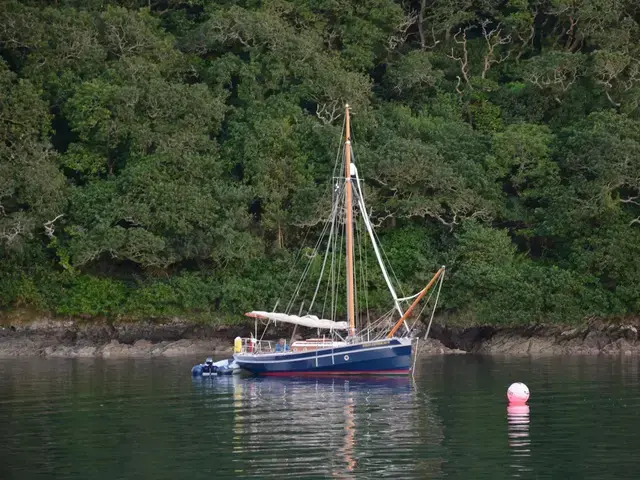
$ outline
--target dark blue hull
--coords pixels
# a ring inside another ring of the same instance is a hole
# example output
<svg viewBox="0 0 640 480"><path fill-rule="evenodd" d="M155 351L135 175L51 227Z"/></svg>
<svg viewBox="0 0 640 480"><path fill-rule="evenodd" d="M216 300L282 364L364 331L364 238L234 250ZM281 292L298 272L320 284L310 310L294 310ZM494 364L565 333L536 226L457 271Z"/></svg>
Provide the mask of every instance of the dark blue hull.
<svg viewBox="0 0 640 480"><path fill-rule="evenodd" d="M301 353L247 354L234 354L234 359L241 368L257 375L389 375L408 374L411 368L412 348L410 339L402 339L395 338L387 340L360 343L337 348L327 348Z"/></svg>

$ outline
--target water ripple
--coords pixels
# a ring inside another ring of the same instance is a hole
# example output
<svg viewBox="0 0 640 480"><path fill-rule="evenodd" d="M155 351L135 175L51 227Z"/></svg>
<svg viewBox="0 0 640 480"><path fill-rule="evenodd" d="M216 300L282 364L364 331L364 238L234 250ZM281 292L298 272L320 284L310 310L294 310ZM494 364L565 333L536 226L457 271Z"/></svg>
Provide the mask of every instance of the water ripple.
<svg viewBox="0 0 640 480"><path fill-rule="evenodd" d="M639 433L635 412L640 405L637 365L627 359L508 359L465 356L423 359L415 379L285 379L222 377L192 381L188 372L195 359L103 360L0 361L0 478L110 479L313 478L465 478L482 479L519 478L636 478L635 444ZM532 393L529 409L507 409L505 391L511 381L526 381Z"/></svg>

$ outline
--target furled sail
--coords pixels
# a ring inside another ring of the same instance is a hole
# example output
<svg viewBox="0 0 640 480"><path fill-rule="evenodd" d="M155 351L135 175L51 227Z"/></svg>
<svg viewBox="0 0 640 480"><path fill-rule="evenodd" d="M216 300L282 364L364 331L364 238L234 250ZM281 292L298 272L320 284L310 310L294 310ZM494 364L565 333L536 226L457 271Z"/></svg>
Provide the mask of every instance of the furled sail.
<svg viewBox="0 0 640 480"><path fill-rule="evenodd" d="M317 316L313 315L298 316L281 313L261 311L253 311L245 314L247 317L273 320L300 325L312 328L326 329L331 330L348 330L350 325L346 322L337 322L325 319L319 319Z"/></svg>

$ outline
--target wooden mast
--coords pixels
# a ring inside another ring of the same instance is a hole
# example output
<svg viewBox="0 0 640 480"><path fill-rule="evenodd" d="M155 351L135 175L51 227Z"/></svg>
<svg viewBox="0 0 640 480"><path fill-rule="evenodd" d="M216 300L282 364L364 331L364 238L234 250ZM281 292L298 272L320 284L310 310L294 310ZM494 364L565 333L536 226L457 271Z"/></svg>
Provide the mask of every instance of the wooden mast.
<svg viewBox="0 0 640 480"><path fill-rule="evenodd" d="M346 195L345 202L346 224L346 262L347 284L347 295L348 317L350 325L350 335L355 335L355 310L354 287L354 265L353 254L354 250L353 227L352 189L351 174L351 143L350 120L350 106L345 104L346 118L345 164Z"/></svg>

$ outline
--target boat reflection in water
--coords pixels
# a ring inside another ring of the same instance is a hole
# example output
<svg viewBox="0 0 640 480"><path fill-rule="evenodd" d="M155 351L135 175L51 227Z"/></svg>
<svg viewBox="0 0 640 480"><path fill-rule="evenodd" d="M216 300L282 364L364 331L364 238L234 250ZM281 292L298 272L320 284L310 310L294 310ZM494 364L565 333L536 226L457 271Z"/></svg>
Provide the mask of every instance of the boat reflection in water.
<svg viewBox="0 0 640 480"><path fill-rule="evenodd" d="M207 379L196 383L219 400L227 391L234 409L230 449L233 462L237 464L236 473L244 477L258 477L262 478L298 475L349 479L375 473L376 477L408 478L440 476L442 458L433 450L442 442L442 429L431 408L429 398L416 392L409 377L353 378L336 377L308 378L250 377L230 376ZM424 448L424 454L416 457L416 444Z"/></svg>
<svg viewBox="0 0 640 480"><path fill-rule="evenodd" d="M512 460L511 466L515 469L514 476L518 477L525 472L532 471L526 466L527 458L531 456L529 432L530 416L530 409L528 405L509 405L507 408L508 432L509 444L511 450Z"/></svg>

